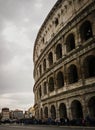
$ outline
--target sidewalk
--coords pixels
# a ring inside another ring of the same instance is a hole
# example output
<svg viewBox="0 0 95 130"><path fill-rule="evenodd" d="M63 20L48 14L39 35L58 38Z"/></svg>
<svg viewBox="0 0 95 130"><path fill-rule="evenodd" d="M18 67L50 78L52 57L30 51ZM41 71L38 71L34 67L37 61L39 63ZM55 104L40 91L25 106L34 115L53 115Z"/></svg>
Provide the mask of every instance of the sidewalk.
<svg viewBox="0 0 95 130"><path fill-rule="evenodd" d="M95 126L60 126L58 127L70 128L82 128L84 130L90 129L94 129L95 130Z"/></svg>

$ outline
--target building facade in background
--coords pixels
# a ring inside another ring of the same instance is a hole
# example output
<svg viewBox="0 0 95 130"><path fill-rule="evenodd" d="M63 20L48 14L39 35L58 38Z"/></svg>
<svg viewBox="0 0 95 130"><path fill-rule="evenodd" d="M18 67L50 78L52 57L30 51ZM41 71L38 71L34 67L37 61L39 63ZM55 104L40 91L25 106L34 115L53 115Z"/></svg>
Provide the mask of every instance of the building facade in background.
<svg viewBox="0 0 95 130"><path fill-rule="evenodd" d="M35 111L35 115L37 119L46 119L50 117L53 119L60 118L64 117L64 118L68 117L69 119L84 118L88 115L92 118L95 118L95 0L58 0L46 18L39 31L35 42L34 49L34 74L35 84L33 89L35 97L35 106L34 104Z"/></svg>
<svg viewBox="0 0 95 130"><path fill-rule="evenodd" d="M17 119L17 120L25 118L24 117L24 115L22 110L19 110L17 109L13 111L13 119Z"/></svg>
<svg viewBox="0 0 95 130"><path fill-rule="evenodd" d="M1 116L1 120L4 121L5 120L9 120L10 118L10 113L9 108L2 108Z"/></svg>

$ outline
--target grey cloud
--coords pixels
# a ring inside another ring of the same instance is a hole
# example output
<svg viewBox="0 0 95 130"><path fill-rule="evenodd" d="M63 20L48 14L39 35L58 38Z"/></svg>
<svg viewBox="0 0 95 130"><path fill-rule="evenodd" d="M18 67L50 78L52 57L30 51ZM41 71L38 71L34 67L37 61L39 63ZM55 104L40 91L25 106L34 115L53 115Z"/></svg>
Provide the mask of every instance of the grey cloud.
<svg viewBox="0 0 95 130"><path fill-rule="evenodd" d="M1 44L4 44L0 46L0 65L8 63L8 62L13 58L12 51L4 45L5 44L1 42Z"/></svg>
<svg viewBox="0 0 95 130"><path fill-rule="evenodd" d="M32 96L30 92L26 93L28 92L24 93L9 93L1 94L0 96L1 106L3 106L3 104L6 104L5 107L11 106L9 108L12 110L17 108L20 109L25 110L31 106L31 100L33 104L33 94Z"/></svg>
<svg viewBox="0 0 95 130"><path fill-rule="evenodd" d="M43 22L49 11L57 0L0 0L0 104L0 108L5 107L6 103L5 104L1 104L3 100L7 102L8 102L8 107L14 108L17 107L23 108L24 110L33 104L33 87L34 83L33 74L33 48L35 39L39 29ZM8 97L4 98L3 94L9 94Z"/></svg>

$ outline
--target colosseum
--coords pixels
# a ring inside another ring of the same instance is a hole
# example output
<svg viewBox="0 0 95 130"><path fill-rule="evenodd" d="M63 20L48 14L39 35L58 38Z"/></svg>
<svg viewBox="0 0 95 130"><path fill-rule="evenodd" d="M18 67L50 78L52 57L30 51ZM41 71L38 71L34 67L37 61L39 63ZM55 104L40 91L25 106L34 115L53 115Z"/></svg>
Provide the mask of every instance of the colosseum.
<svg viewBox="0 0 95 130"><path fill-rule="evenodd" d="M55 4L51 10L40 28L35 41L33 57L34 65L34 76L35 82L33 90L35 97L35 102L34 106L35 110L35 117L38 119L46 119L50 117L53 119L60 118L64 117L65 118L73 119L84 118L89 115L91 118L95 118L95 0L58 0Z"/></svg>

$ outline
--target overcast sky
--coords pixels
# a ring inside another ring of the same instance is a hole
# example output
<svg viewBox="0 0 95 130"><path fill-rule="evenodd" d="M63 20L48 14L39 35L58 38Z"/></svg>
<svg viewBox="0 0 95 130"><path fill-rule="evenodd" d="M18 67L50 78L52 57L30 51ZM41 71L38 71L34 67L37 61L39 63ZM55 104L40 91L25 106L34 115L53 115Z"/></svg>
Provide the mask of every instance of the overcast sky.
<svg viewBox="0 0 95 130"><path fill-rule="evenodd" d="M4 107L9 107L11 111L12 110L19 109L26 110L34 104L34 100L33 87L34 83L33 76L33 52L34 42L36 38L38 31L47 15L57 0L0 0L0 110Z"/></svg>

